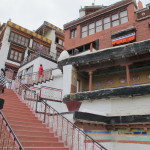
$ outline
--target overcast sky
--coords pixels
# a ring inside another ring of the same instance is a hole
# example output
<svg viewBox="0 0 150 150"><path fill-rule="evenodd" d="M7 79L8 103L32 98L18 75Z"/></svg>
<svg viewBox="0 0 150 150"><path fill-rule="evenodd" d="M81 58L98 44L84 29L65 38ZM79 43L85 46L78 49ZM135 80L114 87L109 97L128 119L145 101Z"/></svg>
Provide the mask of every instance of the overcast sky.
<svg viewBox="0 0 150 150"><path fill-rule="evenodd" d="M30 30L35 30L45 21L47 21L63 29L63 25L79 17L79 9L82 7L91 5L94 1L94 0L0 0L0 21L1 23L5 23L10 19L15 23L24 27ZM95 6L96 5L103 5L107 6L119 1L121 0L95 0ZM142 0L144 6L144 8L146 4L150 3L150 0Z"/></svg>

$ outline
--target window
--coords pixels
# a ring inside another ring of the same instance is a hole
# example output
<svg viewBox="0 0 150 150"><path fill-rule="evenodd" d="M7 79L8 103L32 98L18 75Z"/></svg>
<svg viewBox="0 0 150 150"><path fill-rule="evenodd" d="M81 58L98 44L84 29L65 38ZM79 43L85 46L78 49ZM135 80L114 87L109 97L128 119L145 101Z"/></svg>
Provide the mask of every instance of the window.
<svg viewBox="0 0 150 150"><path fill-rule="evenodd" d="M57 37L56 38L55 40L56 44L62 45L63 47L64 43L63 40Z"/></svg>
<svg viewBox="0 0 150 150"><path fill-rule="evenodd" d="M26 47L28 46L29 40L29 39L22 36L13 32L11 32L10 37L10 41L12 41L16 43L20 44Z"/></svg>
<svg viewBox="0 0 150 150"><path fill-rule="evenodd" d="M91 23L90 25L89 23L89 35L91 35L95 33L95 23Z"/></svg>
<svg viewBox="0 0 150 150"><path fill-rule="evenodd" d="M33 42L32 48L38 52L39 52L40 48L40 46L43 44L38 43L34 41ZM42 52L41 53L45 54L49 54L49 50L50 48L46 46L43 45L42 47Z"/></svg>
<svg viewBox="0 0 150 150"><path fill-rule="evenodd" d="M92 23L90 23L85 26L81 27L81 37L83 38L93 34L96 32L96 33L106 29L110 29L109 28L117 26L124 23L128 22L128 15L127 10L121 11L117 10L119 11L115 13L102 19L100 18L94 22ZM72 38L73 36L73 31L72 29L71 36ZM101 17L103 17L102 15Z"/></svg>
<svg viewBox="0 0 150 150"><path fill-rule="evenodd" d="M121 24L128 22L128 18L127 11L123 11L121 12L120 13L120 18Z"/></svg>
<svg viewBox="0 0 150 150"><path fill-rule="evenodd" d="M58 44L63 46L63 40L59 39L58 42Z"/></svg>
<svg viewBox="0 0 150 150"><path fill-rule="evenodd" d="M113 15L112 16L112 27L119 25L119 14L118 13Z"/></svg>
<svg viewBox="0 0 150 150"><path fill-rule="evenodd" d="M104 29L106 29L110 28L110 17L106 17L105 19L104 17Z"/></svg>
<svg viewBox="0 0 150 150"><path fill-rule="evenodd" d="M23 53L13 50L11 50L10 53L9 58L12 60L17 62L21 62L23 57Z"/></svg>
<svg viewBox="0 0 150 150"><path fill-rule="evenodd" d="M82 38L86 37L88 34L88 29L87 31L88 27L87 26L83 26L85 27L82 27Z"/></svg>
<svg viewBox="0 0 150 150"><path fill-rule="evenodd" d="M102 31L102 20L98 20L97 22L96 20L96 32L98 32Z"/></svg>
<svg viewBox="0 0 150 150"><path fill-rule="evenodd" d="M70 37L73 38L77 37L77 31L78 30L75 29L71 30L71 34Z"/></svg>

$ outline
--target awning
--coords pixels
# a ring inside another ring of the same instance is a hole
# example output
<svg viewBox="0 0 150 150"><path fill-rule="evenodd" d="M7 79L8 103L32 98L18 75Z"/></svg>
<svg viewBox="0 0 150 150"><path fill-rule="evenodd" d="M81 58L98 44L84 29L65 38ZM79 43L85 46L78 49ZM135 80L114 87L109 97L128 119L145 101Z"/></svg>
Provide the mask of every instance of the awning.
<svg viewBox="0 0 150 150"><path fill-rule="evenodd" d="M112 45L116 45L125 43L129 43L131 41L135 40L135 32L127 34L123 36L122 36L112 39Z"/></svg>

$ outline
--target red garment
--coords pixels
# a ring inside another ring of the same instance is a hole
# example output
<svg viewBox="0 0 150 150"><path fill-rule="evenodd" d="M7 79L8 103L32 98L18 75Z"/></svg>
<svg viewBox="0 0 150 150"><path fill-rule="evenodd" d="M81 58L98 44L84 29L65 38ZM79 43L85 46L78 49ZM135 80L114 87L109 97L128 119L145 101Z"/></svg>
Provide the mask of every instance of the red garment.
<svg viewBox="0 0 150 150"><path fill-rule="evenodd" d="M39 75L43 75L43 66L40 66L39 69L38 73Z"/></svg>

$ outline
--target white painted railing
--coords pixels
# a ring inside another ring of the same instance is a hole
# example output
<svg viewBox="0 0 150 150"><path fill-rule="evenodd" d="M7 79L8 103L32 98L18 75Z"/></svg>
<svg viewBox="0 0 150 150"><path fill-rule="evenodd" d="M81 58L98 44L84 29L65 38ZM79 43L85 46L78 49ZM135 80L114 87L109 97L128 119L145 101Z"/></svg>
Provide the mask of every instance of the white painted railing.
<svg viewBox="0 0 150 150"><path fill-rule="evenodd" d="M16 81L15 80L16 85L14 85L19 87L21 85L27 85L32 86L32 85L40 83L51 80L53 79L52 74L52 69L48 69L50 70L44 70L43 72L43 76L39 76L38 72L30 74L23 75L21 76L17 76Z"/></svg>

